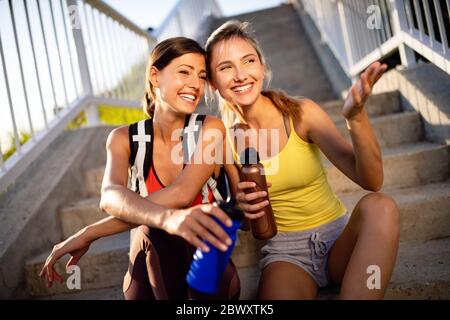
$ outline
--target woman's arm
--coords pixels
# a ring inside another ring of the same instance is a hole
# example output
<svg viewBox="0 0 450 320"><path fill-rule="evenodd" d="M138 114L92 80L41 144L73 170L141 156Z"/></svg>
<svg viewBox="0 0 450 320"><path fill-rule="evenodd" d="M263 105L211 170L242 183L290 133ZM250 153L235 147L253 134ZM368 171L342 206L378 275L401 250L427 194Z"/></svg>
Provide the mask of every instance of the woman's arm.
<svg viewBox="0 0 450 320"><path fill-rule="evenodd" d="M130 154L130 150L128 138L128 127L120 127L112 131L108 137L106 145L107 153L107 158L104 177L103 177L101 193L100 208L106 212L126 222L141 225L146 225L157 228L162 228L164 218L171 214L168 209L151 202L140 196L127 188L128 178L128 161ZM152 212L152 214L147 213Z"/></svg>
<svg viewBox="0 0 450 320"><path fill-rule="evenodd" d="M383 168L380 148L367 114L364 108L364 104L369 96L373 86L385 71L385 67L376 62L369 67L361 76L360 80L353 86L344 104L343 112L352 141L352 146L343 138L330 118L317 104L310 100L306 99L302 101L301 114L302 124L307 132L307 138L315 142L330 161L349 178L365 189L373 191L379 191L383 182ZM296 131L300 132L300 128L296 124Z"/></svg>
<svg viewBox="0 0 450 320"><path fill-rule="evenodd" d="M173 183L168 186L149 195L147 198L155 203L172 208L183 208L189 206L201 190L203 186L211 176L216 168L222 164L225 157L224 149L225 133L225 128L221 120L211 116L207 116L204 121L202 129L197 144L197 146L189 164L186 165L181 174L177 177Z"/></svg>
<svg viewBox="0 0 450 320"><path fill-rule="evenodd" d="M179 235L195 246L204 248L206 251L206 246L200 238L208 241L221 250L225 247L225 243L229 243L229 239L225 231L208 215L213 215L226 225L231 225L231 221L223 211L210 205L197 206L183 210L168 209L144 198L127 188L128 174L128 161L130 153L128 138L128 127L122 127L112 131L107 140L107 161L103 180L100 207L109 214L129 223L149 226L162 229L171 234Z"/></svg>

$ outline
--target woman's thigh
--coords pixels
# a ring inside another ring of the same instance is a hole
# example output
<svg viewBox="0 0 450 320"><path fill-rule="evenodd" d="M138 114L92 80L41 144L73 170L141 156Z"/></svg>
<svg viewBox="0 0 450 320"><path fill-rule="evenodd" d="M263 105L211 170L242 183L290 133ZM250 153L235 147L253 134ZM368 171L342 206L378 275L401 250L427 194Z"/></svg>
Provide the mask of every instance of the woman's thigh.
<svg viewBox="0 0 450 320"><path fill-rule="evenodd" d="M276 261L271 263L270 263L263 269L259 283L258 294L258 299L265 300L298 300L315 299L317 294L318 286L310 275L302 268L292 263L281 261Z"/></svg>

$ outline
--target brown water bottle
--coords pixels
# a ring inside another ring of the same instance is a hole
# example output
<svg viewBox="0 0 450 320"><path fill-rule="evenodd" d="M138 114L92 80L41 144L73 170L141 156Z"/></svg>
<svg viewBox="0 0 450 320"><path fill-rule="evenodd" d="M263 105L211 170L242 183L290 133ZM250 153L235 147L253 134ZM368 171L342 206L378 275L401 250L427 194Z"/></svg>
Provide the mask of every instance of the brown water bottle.
<svg viewBox="0 0 450 320"><path fill-rule="evenodd" d="M240 178L241 182L245 181L254 182L257 186L245 189L245 193L249 193L261 191L268 191L263 165L260 162L259 156L257 152L254 148L248 147L242 153L240 158L242 166L240 172ZM251 220L251 227L253 235L256 239L265 240L269 239L276 235L277 229L271 205L269 204L262 209L265 214L261 217L257 219ZM264 199L259 198L248 202L250 204L255 204L268 199L268 197Z"/></svg>

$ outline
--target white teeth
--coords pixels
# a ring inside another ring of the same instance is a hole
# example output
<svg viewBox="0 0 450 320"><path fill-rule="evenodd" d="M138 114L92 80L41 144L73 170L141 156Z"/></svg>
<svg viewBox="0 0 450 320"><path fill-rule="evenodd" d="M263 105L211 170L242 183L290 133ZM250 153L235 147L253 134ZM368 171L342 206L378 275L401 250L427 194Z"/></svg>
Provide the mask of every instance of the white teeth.
<svg viewBox="0 0 450 320"><path fill-rule="evenodd" d="M181 96L184 100L185 99L192 101L195 101L195 96L190 94L180 94L180 98Z"/></svg>
<svg viewBox="0 0 450 320"><path fill-rule="evenodd" d="M250 84L243 86L234 88L233 91L238 92L242 92L247 90L251 88L252 86L252 84Z"/></svg>

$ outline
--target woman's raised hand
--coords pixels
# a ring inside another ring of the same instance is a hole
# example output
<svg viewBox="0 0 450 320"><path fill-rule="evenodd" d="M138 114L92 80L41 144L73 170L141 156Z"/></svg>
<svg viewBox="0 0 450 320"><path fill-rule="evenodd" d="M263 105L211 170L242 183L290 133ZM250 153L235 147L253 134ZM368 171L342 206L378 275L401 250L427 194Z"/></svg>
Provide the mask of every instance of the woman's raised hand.
<svg viewBox="0 0 450 320"><path fill-rule="evenodd" d="M373 87L387 69L387 65L376 61L369 66L361 75L357 82L353 85L346 98L342 111L342 115L348 120L359 114L363 108L367 100L371 93Z"/></svg>
<svg viewBox="0 0 450 320"><path fill-rule="evenodd" d="M66 266L66 270L70 265L76 265L80 259L88 250L91 243L90 241L85 240L80 231L78 233L70 237L64 241L55 245L51 253L48 257L39 275L41 277L46 277L47 281L47 287L51 287L54 280L60 282L64 281L63 280L62 276L55 270L54 266L57 261L66 254L70 254L71 256Z"/></svg>
<svg viewBox="0 0 450 320"><path fill-rule="evenodd" d="M264 215L264 211L260 211L269 204L267 191L260 191L248 193L245 193L245 190L253 188L257 185L253 182L243 182L239 182L236 193L236 199L241 209L245 211L246 217L251 220L260 218ZM271 185L271 182L267 182L268 189ZM260 201L254 201L258 199Z"/></svg>
<svg viewBox="0 0 450 320"><path fill-rule="evenodd" d="M225 225L229 227L233 224L229 216L216 206L209 204L202 204L187 209L177 210L171 210L168 216L164 220L162 229L171 234L180 236L193 245L208 253L209 248L203 240L206 240L221 251L226 251L232 242L225 230L211 217L215 217Z"/></svg>

